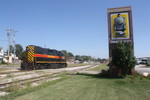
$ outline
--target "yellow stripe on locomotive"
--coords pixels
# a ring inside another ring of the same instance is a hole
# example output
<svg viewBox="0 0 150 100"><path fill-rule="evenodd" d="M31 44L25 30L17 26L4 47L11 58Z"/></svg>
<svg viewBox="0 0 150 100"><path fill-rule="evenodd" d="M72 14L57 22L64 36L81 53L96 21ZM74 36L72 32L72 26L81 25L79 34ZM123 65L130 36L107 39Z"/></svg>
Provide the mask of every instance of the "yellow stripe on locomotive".
<svg viewBox="0 0 150 100"><path fill-rule="evenodd" d="M32 62L34 62L34 46L27 46L26 49L27 57L27 61Z"/></svg>

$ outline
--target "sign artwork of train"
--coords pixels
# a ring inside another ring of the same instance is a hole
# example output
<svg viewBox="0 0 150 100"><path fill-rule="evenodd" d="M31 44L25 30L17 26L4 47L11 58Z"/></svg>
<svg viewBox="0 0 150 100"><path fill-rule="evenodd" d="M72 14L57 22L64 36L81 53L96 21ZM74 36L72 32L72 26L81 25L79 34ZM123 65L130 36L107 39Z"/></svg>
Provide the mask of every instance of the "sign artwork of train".
<svg viewBox="0 0 150 100"><path fill-rule="evenodd" d="M21 64L21 69L26 70L42 69L55 68L62 68L67 67L66 59L65 58L64 54L60 51L52 49L42 48L38 46L30 45L26 47L26 58Z"/></svg>

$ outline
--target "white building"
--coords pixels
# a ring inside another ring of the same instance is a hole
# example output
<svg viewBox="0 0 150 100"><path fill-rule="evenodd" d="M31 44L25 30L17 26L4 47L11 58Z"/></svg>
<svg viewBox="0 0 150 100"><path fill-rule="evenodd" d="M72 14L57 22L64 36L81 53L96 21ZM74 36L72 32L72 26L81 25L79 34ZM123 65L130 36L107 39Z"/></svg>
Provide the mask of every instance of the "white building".
<svg viewBox="0 0 150 100"><path fill-rule="evenodd" d="M4 56L4 52L2 47L0 47L0 64L3 60Z"/></svg>
<svg viewBox="0 0 150 100"><path fill-rule="evenodd" d="M3 59L4 62L9 63L13 63L15 58L15 60L19 60L18 59L18 57L17 57L13 54L11 53L9 57L9 58L8 60L8 56L5 56ZM15 61L15 62L16 62L17 61Z"/></svg>
<svg viewBox="0 0 150 100"><path fill-rule="evenodd" d="M8 57L6 53L5 54L2 47L0 47L0 64L3 60L5 63L13 63L14 61L14 57L16 61L15 62L18 60L18 56L17 58L14 54L10 53L9 60L7 59Z"/></svg>

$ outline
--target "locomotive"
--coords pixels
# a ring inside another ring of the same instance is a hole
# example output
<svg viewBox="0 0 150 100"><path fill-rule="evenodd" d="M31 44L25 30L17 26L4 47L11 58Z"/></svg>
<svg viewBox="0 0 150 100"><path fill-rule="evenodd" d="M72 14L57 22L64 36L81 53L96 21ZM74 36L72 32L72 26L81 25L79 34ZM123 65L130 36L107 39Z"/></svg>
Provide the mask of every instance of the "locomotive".
<svg viewBox="0 0 150 100"><path fill-rule="evenodd" d="M121 17L119 13L118 15L114 20L114 24L115 22L114 27L114 28L116 32L116 37L126 37L126 33L125 32L126 28L125 17Z"/></svg>
<svg viewBox="0 0 150 100"><path fill-rule="evenodd" d="M65 57L63 53L63 52L53 49L43 48L38 46L32 45L30 45L26 47L26 57L21 64L21 69L23 70L27 70L42 69L57 68L62 68L67 67L67 65Z"/></svg>

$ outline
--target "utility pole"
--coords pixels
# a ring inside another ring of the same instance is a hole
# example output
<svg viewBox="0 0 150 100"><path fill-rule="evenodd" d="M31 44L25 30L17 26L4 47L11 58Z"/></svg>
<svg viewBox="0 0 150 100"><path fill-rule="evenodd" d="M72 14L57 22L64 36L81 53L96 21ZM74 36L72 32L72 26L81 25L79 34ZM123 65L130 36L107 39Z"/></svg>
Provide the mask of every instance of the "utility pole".
<svg viewBox="0 0 150 100"><path fill-rule="evenodd" d="M12 36L14 37L12 39L14 47L14 59L13 64L15 68L15 61L16 53L15 55L16 49L16 45L15 47L16 43L16 39L15 36L16 32L19 32L17 31L13 31Z"/></svg>
<svg viewBox="0 0 150 100"><path fill-rule="evenodd" d="M15 39L16 41L15 37L15 33L18 31L13 31L15 30L8 28L10 29L5 30L7 31L8 45L8 52L7 50L8 56L7 54L8 57L7 58L8 62L7 63L9 64L10 50L10 45L11 41L10 43L11 39L11 33L13 37L12 39L14 46L14 60L15 58L15 51L16 53L15 49L16 51L15 46ZM14 62L13 61L13 63L14 63Z"/></svg>
<svg viewBox="0 0 150 100"><path fill-rule="evenodd" d="M13 29L8 28L10 29L5 30L7 31L8 43L8 53L7 57L8 55L7 60L8 60L7 64L9 64L9 60L10 52L10 42L11 36L10 38L11 35L11 31L12 33Z"/></svg>

